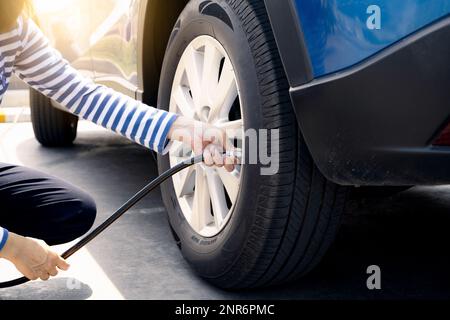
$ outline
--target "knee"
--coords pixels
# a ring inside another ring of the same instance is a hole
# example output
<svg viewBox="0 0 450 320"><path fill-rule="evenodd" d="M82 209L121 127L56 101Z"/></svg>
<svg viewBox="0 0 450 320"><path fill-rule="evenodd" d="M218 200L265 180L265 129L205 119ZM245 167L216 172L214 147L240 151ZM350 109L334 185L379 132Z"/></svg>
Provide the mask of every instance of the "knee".
<svg viewBox="0 0 450 320"><path fill-rule="evenodd" d="M57 245L69 242L81 237L89 231L93 225L95 220L97 211L95 201L88 195L83 192L77 190L77 193L71 193L72 199L42 209L49 215L45 222L45 226L40 229L38 234L32 236L45 240L50 245Z"/></svg>
<svg viewBox="0 0 450 320"><path fill-rule="evenodd" d="M67 238L65 242L69 242L86 234L92 227L95 221L97 210L95 202L92 197L87 194L81 191L76 197L70 204L66 206L66 218L63 229L65 229Z"/></svg>
<svg viewBox="0 0 450 320"><path fill-rule="evenodd" d="M80 196L80 200L76 216L77 221L76 224L77 233L79 233L77 237L82 236L91 229L94 223L96 218L97 210L96 204L93 198L86 194L81 197Z"/></svg>

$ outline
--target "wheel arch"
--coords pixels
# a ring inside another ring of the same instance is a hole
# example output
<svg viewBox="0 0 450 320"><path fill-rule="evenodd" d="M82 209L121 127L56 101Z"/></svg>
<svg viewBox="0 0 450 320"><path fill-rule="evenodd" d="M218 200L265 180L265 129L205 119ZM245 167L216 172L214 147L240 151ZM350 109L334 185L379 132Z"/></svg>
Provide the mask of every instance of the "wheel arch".
<svg viewBox="0 0 450 320"><path fill-rule="evenodd" d="M189 0L167 0L163 1L157 0L142 0L139 17L138 60L139 90L137 94L140 99L147 104L155 106L157 103L159 82L162 65L167 45L173 28L180 14Z"/></svg>

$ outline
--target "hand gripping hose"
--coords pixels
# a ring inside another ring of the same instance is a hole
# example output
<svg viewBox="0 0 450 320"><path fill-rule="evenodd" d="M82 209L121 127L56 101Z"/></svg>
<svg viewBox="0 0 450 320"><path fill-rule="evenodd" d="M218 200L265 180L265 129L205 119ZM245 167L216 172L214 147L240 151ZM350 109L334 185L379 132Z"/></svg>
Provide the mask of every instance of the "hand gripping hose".
<svg viewBox="0 0 450 320"><path fill-rule="evenodd" d="M203 156L197 156L182 162L179 164L168 170L159 176L147 185L124 204L119 209L100 225L77 243L62 254L63 259L67 259L97 237L143 198L168 179L179 172L193 165L203 162ZM27 277L23 277L11 281L0 283L0 289L12 287L26 283L30 281Z"/></svg>

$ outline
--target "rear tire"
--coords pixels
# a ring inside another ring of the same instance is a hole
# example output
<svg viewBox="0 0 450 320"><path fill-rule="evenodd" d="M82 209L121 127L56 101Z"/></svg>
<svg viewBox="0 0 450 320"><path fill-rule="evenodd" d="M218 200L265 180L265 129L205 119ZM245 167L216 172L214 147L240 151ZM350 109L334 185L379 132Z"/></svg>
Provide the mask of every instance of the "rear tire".
<svg viewBox="0 0 450 320"><path fill-rule="evenodd" d="M52 105L51 100L34 89L30 89L31 121L32 121L34 133L36 138L43 146L50 147L58 147L71 146L76 137L77 131L78 117L74 115L56 108Z"/></svg>
<svg viewBox="0 0 450 320"><path fill-rule="evenodd" d="M230 220L224 229L215 237L204 237L195 232L188 222L180 206L171 180L162 186L162 194L169 216L170 224L183 255L200 276L217 286L229 289L250 288L277 284L296 279L311 270L321 259L334 239L339 226L346 198L346 189L327 180L320 172L314 163L298 128L288 91L289 87L277 49L263 1L249 0L206 1L202 0L192 0L182 13L172 34L163 65L158 105L165 110L170 105L172 85L180 58L188 45L199 36L210 35L220 42L230 57L239 87L245 128L280 129L280 168L277 174L270 176L261 176L261 165L246 165L241 176L239 195ZM169 156L159 156L158 161L160 173L170 168Z"/></svg>

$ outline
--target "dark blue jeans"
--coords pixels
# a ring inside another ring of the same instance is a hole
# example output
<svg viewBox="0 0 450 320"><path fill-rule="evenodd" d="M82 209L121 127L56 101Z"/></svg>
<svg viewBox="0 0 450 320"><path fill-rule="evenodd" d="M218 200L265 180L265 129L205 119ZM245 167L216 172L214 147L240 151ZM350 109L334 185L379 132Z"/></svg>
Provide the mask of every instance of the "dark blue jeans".
<svg viewBox="0 0 450 320"><path fill-rule="evenodd" d="M85 234L93 225L96 215L96 206L94 200L83 191L59 179L28 168L0 163L0 226L20 235L40 239L51 245L55 245L69 242Z"/></svg>

